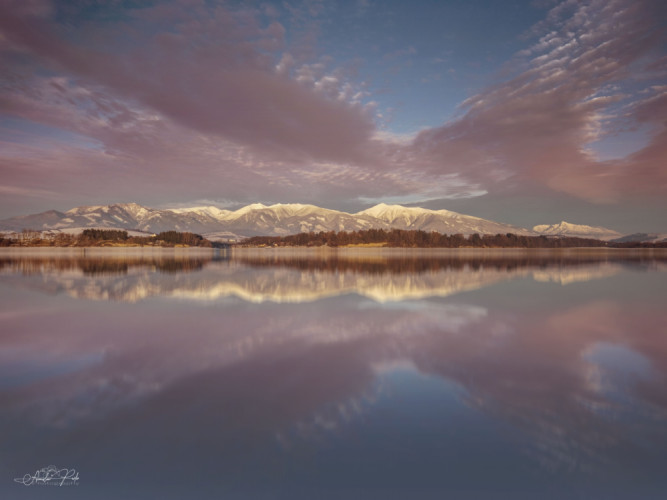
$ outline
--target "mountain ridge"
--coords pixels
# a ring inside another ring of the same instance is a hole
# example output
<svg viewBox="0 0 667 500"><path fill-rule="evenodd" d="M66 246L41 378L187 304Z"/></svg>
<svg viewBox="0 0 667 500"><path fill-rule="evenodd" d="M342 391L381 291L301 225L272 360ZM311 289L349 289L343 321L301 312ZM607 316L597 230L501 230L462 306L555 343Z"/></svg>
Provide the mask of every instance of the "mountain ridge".
<svg viewBox="0 0 667 500"><path fill-rule="evenodd" d="M95 205L75 207L65 212L51 210L37 214L15 217L0 221L0 230L7 232L16 232L26 229L41 231L61 231L79 228L125 229L153 233L171 230L195 232L213 240L236 240L252 236L281 236L304 232L355 231L373 229L397 229L435 231L445 234L499 234L511 233L528 236L543 234L558 236L580 236L588 230L598 230L599 234L614 235L607 238L622 237L621 233L606 229L562 223L558 232L553 225L536 226L533 230L446 210L434 210L418 207L407 207L382 203L355 213L351 213L319 207L314 205L296 203L265 205L261 203L254 203L235 210L227 210L212 206L202 206L156 209L133 203L117 203L108 205ZM569 230L577 234L566 234Z"/></svg>

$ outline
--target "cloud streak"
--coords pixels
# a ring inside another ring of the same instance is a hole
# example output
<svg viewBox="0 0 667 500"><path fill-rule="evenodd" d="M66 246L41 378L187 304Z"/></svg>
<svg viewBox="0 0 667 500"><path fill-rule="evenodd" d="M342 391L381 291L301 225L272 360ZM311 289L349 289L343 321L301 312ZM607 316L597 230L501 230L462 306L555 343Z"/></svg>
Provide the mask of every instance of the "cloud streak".
<svg viewBox="0 0 667 500"><path fill-rule="evenodd" d="M307 201L332 206L383 198L416 200L480 195L505 190L520 192L537 186L547 191L562 192L596 202L615 202L629 196L659 196L667 191L665 159L667 102L662 47L666 38L658 23L667 14L658 1L560 2L526 35L534 40L507 65L504 77L462 103L458 119L402 137L385 129L376 100L355 64L331 57L317 45L318 25L327 6L315 3L232 8L198 1L174 0L139 9L107 10L92 16L83 2L54 3L38 0L19 2L4 0L0 20L0 62L3 72L0 113L22 124L31 140L22 142L4 128L0 172L15 194L61 191L76 200L139 201L146 203L220 197L239 201ZM591 144L623 129L643 127L651 134L645 147L623 158L601 162ZM424 50L411 45L403 52L417 58Z"/></svg>
<svg viewBox="0 0 667 500"><path fill-rule="evenodd" d="M413 147L426 158L430 169L457 168L473 178L488 181L508 179L515 183L531 181L590 200L611 202L629 190L639 193L664 193L667 186L661 137L665 132L660 120L666 118L665 109L638 107L632 110L633 97L651 75L644 62L665 36L650 19L657 7L643 2L565 2L554 8L536 30L549 30L534 45L519 54L527 59L518 74L470 98L463 104L466 112L460 120L420 133ZM621 102L629 106L625 120L646 122L654 126L654 138L648 147L622 161L598 161L588 144L602 137L615 119L613 108ZM650 99L661 100L655 89L649 89L654 94Z"/></svg>

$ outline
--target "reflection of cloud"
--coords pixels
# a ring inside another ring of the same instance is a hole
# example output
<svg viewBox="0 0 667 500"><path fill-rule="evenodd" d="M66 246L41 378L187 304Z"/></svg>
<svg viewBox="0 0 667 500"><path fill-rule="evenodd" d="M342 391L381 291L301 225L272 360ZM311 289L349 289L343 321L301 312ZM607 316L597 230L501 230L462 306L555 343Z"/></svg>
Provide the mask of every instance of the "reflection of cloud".
<svg viewBox="0 0 667 500"><path fill-rule="evenodd" d="M642 423L631 432L643 435L641 439L655 439L665 443L667 436L658 424L667 417L667 400L660 390L667 372L667 346L655 327L667 321L666 311L631 303L593 301L573 308L550 310L547 315L523 310L521 315L508 323L513 333L494 343L491 335L498 317L492 314L482 322L466 326L460 336L426 340L413 356L421 370L459 381L470 395L468 402L476 408L509 421L532 436L533 442L527 452L542 463L547 470L560 471L586 464L590 467L602 468L607 455L627 445L628 431L620 414ZM628 359L637 364L636 359L649 360L652 367L651 376L625 377L621 366L615 363L602 364L590 354L600 345L618 345Z"/></svg>
<svg viewBox="0 0 667 500"><path fill-rule="evenodd" d="M52 309L53 297L36 294L30 315L4 316L0 341L0 378L9 380L20 364L26 375L21 383L0 391L3 424L0 436L11 446L38 429L44 433L57 426L71 443L88 443L91 434L108 446L130 446L137 436L160 443L169 434L168 447L185 442L197 443L197 450L222 449L229 443L270 437L289 449L302 441L341 431L347 425L372 414L381 387L377 380L402 368L448 379L462 389L459 396L470 408L510 423L531 439L525 451L549 470L599 466L604 457L617 450L631 462L638 452L626 449L629 438L667 443L663 423L667 405L663 384L667 371L667 348L661 328L667 321L667 312L635 300L629 288L623 301L584 296L576 306L564 306L559 299L535 309L522 301L527 297L514 289L514 301L458 304L440 300L378 302L345 294L322 301L284 304L229 301L198 304L182 301L147 301L142 304L112 302L105 304L61 300L62 309ZM254 267L236 263L217 262L206 265L201 273L156 274L179 288L199 281L204 289L224 277L264 283L285 276L299 277L311 287L308 276L371 279L368 270L307 271L289 267ZM611 400L609 391L598 389L618 384L616 365L604 365L589 355L601 344L620 346L650 363L652 376L632 380L624 392L632 396L632 417L641 419L642 427L629 429L625 421L606 417L618 402ZM143 280L146 271L140 268L122 275L82 275L70 270L65 273L64 280L122 285L136 271ZM446 274L482 272L471 269L376 273L380 279L440 279ZM532 267L484 270L510 277L532 272ZM12 296L18 282L5 272L3 281L15 287L4 298L9 309L19 303ZM48 273L23 277L28 281L50 280ZM245 449L223 456L243 460ZM570 291L552 286L551 293L563 296ZM107 429L129 429L105 438ZM534 284L525 294L545 288ZM42 370L41 377L29 371Z"/></svg>
<svg viewBox="0 0 667 500"><path fill-rule="evenodd" d="M94 312L81 311L73 325L67 311L33 308L33 314L5 318L6 332L17 332L1 339L0 363L11 375L20 364L31 384L13 386L19 392L13 396L0 396L0 401L15 409L32 415L42 424L68 426L77 421L100 417L157 394L178 381L214 370L234 370L253 359L271 356L279 352L305 349L306 356L337 346L361 344L360 354L364 359L350 372L371 370L367 361L376 357L372 352L377 342L405 342L428 331L458 332L468 324L482 321L487 311L480 306L429 303L424 301L419 307L391 307L373 302L363 303L344 297L344 305L334 306L328 303L314 309L297 306L251 305L240 309L234 304L218 304L213 308L198 309L194 314L187 303L156 310L156 316L150 318L132 304L121 305L126 313L120 320L111 313L100 316ZM18 334L23 329L36 332L30 338ZM51 387L51 378L56 378L60 381ZM183 307L188 311L187 315L179 314ZM198 326L193 332L192 321Z"/></svg>

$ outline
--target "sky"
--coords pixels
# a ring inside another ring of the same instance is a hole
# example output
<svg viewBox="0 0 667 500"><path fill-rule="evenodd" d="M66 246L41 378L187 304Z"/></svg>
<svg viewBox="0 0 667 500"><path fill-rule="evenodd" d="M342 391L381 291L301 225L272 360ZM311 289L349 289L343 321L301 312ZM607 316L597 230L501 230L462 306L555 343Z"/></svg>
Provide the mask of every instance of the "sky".
<svg viewBox="0 0 667 500"><path fill-rule="evenodd" d="M663 0L497 1L310 0L250 1L0 0L0 218L83 205L132 202L156 208L210 205L233 209L249 203L304 203L353 212L381 202L452 210L526 227L562 221L603 226L625 232L667 232L667 4Z"/></svg>

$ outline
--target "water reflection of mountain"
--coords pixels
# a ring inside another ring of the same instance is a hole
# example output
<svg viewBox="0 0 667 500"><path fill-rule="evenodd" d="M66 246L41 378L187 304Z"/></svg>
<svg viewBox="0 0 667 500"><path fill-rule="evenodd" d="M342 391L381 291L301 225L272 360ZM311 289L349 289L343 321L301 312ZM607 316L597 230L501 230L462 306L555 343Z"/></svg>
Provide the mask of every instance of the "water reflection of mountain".
<svg viewBox="0 0 667 500"><path fill-rule="evenodd" d="M667 264L667 252L617 252L595 251L591 252L574 250L565 252L544 251L496 250L483 252L447 251L419 251L411 254L410 250L364 253L334 254L250 252L233 255L233 260L255 267L288 267L306 271L353 271L371 273L395 273L437 271L448 269L467 269L474 270L489 268L504 271L527 267L544 268L579 266L590 264L612 263L630 265L648 266L660 263Z"/></svg>
<svg viewBox="0 0 667 500"><path fill-rule="evenodd" d="M66 428L83 421L89 425L71 436L73 442L102 444L113 449L134 449L131 460L148 463L142 447L132 448L133 439L156 446L186 442L197 442L197 451L225 461L245 460L245 449L235 448L228 455L220 452L241 435L248 440L267 435L290 448L321 434L334 435L369 409L381 388L382 373L403 368L454 382L467 406L515 426L531 437L525 450L547 469L594 473L611 455L620 468L644 457L632 438L655 443L667 443L663 422L667 411L663 380L667 372L667 353L661 329L667 320L664 309L590 294L575 306L561 306L557 300L545 311L522 306L526 294L519 294L509 309L496 309L479 304L421 303L419 307L368 307L354 300L289 307L269 306L194 308L189 303L160 309L161 315L149 315L147 309L121 304L125 314L85 312L74 303L71 310L47 310L40 316L33 311L22 324L33 334L2 337L3 350L21 358L26 365L39 364L41 378L34 378L10 391L0 392L0 406L24 425ZM651 371L625 374L618 393L608 392L620 367L603 365L595 353L609 345L618 345L623 354L644 358ZM135 435L108 434L108 429L134 429L141 423ZM657 477L656 466L644 462L646 477ZM91 332L86 313L96 322ZM446 444L446 433L433 435ZM73 317L81 327L72 329Z"/></svg>
<svg viewBox="0 0 667 500"><path fill-rule="evenodd" d="M62 293L81 299L135 302L153 296L209 301L232 297L255 303L267 302L290 303L310 302L328 297L357 293L378 302L446 296L487 286L499 282L525 276L536 280L566 284L613 276L627 266L644 268L664 266L667 258L640 253L611 255L603 254L539 254L439 255L412 257L402 255L384 256L306 258L296 255L269 255L253 254L235 256L231 259L207 256L192 258L163 258L151 257L135 258L94 257L88 258L33 258L7 259L0 261L0 271L3 280L11 280L21 276L20 285L53 294Z"/></svg>
<svg viewBox="0 0 667 500"><path fill-rule="evenodd" d="M76 264L6 264L0 274L5 305L0 342L0 400L3 416L0 439L13 458L23 449L25 462L75 449L62 460L75 464L86 457L88 470L106 470L105 458L123 456L132 475L164 456L204 456L224 483L237 480L238 464L252 464L256 453L282 465L284 448L301 454L315 440L345 441L350 428L367 420L387 418L384 382L398 371L456 387L455 411L436 416L472 415L471 429L481 414L519 437L513 443L556 479L601 477L604 482L617 471L630 470L638 483L649 484L664 476L667 400L663 385L667 372L667 345L663 334L667 313L659 299L664 296L664 261L614 261L496 263L393 262L386 265L376 258L370 266L343 259L326 263L257 263L247 259L207 260L191 272L163 273L151 261L130 265L120 274L89 274ZM210 308L188 301L94 304L54 299L44 294L14 294L17 287L97 299L137 301L149 296L217 298L246 292L249 300L313 301L327 293L363 293L373 298L373 290L386 288L384 297L423 297L499 282L493 292L449 299L383 303L350 296L298 305L215 303ZM437 449L451 448L456 423L443 418L418 418ZM476 437L442 470L454 469L459 460L484 461L485 440ZM559 286L622 272L624 286ZM199 478L202 460L165 471ZM411 428L403 435L381 434L410 450ZM435 399L396 400L396 407L404 408L410 401L431 406ZM527 287L500 282L525 276ZM407 385L405 390L418 396L422 386ZM252 482L265 469L253 468ZM364 454L370 464L382 457ZM554 282L549 288L531 280ZM38 271L22 275L21 267ZM532 299L542 294L538 308ZM651 270L635 274L627 269Z"/></svg>

